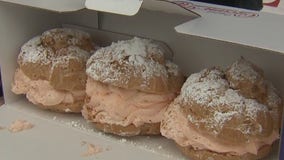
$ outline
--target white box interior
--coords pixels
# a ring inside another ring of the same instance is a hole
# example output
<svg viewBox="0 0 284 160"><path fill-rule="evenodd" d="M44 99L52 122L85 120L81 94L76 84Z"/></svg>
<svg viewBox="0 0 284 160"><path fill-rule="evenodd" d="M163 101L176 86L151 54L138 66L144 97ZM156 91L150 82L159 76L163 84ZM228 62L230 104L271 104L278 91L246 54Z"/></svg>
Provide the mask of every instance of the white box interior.
<svg viewBox="0 0 284 160"><path fill-rule="evenodd" d="M66 13L58 13L2 2L0 2L0 46L1 50L0 55L0 61L5 100L5 105L0 108L0 126L8 126L13 120L20 119L25 119L35 123L36 127L28 132L24 132L16 135L11 134L7 131L0 131L0 155L6 159L12 160L21 158L26 159L75 159L83 158L80 155L83 150L79 143L83 140L89 141L102 146L111 146L111 150L102 153L95 157L102 159L141 159L184 159L184 157L176 148L173 142L161 137L139 137L128 139L124 144L124 139L117 137L103 134L97 131L93 130L91 125L86 123L79 115L68 115L49 112L41 110L35 107L21 96L17 96L11 92L11 84L14 72L17 66L16 62L20 47L24 42L48 29L56 27L65 26L74 27L73 25L81 27L92 33L94 40L104 45L119 39L126 39L133 35L150 38L164 42L173 50L174 54L173 61L178 64L186 75L196 72L207 67L220 66L224 68L242 56L256 64L264 70L266 78L272 81L275 86L284 94L284 75L282 69L284 66L284 56L276 52L220 41L181 34L175 31L174 27L192 18L184 15L180 15L147 10L142 10L136 15L131 17L98 12L85 9L79 11ZM276 143L274 151L268 159L278 159L278 146Z"/></svg>

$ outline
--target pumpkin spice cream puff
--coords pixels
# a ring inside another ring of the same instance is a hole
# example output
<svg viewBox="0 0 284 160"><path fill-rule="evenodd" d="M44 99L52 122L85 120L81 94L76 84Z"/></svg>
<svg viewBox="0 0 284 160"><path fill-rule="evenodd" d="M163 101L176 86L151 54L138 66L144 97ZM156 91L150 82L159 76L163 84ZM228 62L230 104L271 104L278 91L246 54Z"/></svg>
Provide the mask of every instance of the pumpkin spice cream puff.
<svg viewBox="0 0 284 160"><path fill-rule="evenodd" d="M87 76L85 72L87 59L90 57L90 53L94 50L94 45L89 34L82 31L64 28L57 28L44 32L42 35L34 37L22 46L18 59L19 66L15 74L12 86L12 91L17 94L26 94L27 99L31 102L42 108L62 112L81 112L85 97L85 88Z"/></svg>
<svg viewBox="0 0 284 160"><path fill-rule="evenodd" d="M279 129L280 115L282 108L282 101L274 87L264 79L262 70L250 62L242 58L233 64L225 71L218 68L205 69L198 73L192 74L183 85L181 93L169 106L164 115L161 125L161 134L169 139L173 139L184 154L194 160L253 160L262 158L269 154L272 145L279 137Z"/></svg>
<svg viewBox="0 0 284 160"><path fill-rule="evenodd" d="M95 124L96 128L108 133L111 133L123 136L148 135L160 134L160 122L164 112L169 103L175 98L181 87L183 82L183 77L178 68L178 66L165 59L164 54L164 49L150 40L137 38L133 39L114 43L110 46L97 50L95 54L88 60L86 70L88 77L86 90L87 96L85 104L82 112L84 117Z"/></svg>

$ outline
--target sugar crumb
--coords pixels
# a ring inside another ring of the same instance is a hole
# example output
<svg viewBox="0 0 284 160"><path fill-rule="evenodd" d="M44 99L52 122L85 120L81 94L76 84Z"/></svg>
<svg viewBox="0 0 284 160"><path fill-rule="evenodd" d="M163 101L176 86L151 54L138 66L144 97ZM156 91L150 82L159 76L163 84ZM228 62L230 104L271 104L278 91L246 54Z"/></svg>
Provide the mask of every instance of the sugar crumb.
<svg viewBox="0 0 284 160"><path fill-rule="evenodd" d="M73 111L71 109L67 108L63 111L68 112L66 113Z"/></svg>
<svg viewBox="0 0 284 160"><path fill-rule="evenodd" d="M63 121L59 121L61 122L70 127L71 127L84 131L89 132L93 132L93 129L90 129L83 124L82 122L78 121L67 121L69 122Z"/></svg>
<svg viewBox="0 0 284 160"><path fill-rule="evenodd" d="M30 129L34 127L34 125L30 123L25 120L17 120L15 121L9 126L8 130L13 133L20 132L24 130L26 130Z"/></svg>
<svg viewBox="0 0 284 160"><path fill-rule="evenodd" d="M119 142L125 143L128 141L124 138L123 138L119 140L121 141Z"/></svg>

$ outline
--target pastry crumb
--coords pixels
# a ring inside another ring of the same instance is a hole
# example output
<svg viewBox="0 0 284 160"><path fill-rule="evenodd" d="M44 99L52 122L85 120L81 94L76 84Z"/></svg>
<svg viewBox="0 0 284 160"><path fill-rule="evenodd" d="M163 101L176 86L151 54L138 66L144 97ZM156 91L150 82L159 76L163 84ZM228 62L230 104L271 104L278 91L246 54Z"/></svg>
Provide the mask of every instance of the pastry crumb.
<svg viewBox="0 0 284 160"><path fill-rule="evenodd" d="M30 129L34 127L34 125L30 123L25 120L17 120L15 121L9 126L8 130L13 133L20 132L24 130L26 130Z"/></svg>
<svg viewBox="0 0 284 160"><path fill-rule="evenodd" d="M164 147L160 146L159 145L158 149L162 149Z"/></svg>
<svg viewBox="0 0 284 160"><path fill-rule="evenodd" d="M53 120L56 120L58 118L55 116L54 115Z"/></svg>
<svg viewBox="0 0 284 160"><path fill-rule="evenodd" d="M87 145L87 151L81 154L81 156L86 157L92 156L97 154L103 152L104 150L102 147L93 145L93 144L85 142L87 141L82 141L81 145L83 146Z"/></svg>

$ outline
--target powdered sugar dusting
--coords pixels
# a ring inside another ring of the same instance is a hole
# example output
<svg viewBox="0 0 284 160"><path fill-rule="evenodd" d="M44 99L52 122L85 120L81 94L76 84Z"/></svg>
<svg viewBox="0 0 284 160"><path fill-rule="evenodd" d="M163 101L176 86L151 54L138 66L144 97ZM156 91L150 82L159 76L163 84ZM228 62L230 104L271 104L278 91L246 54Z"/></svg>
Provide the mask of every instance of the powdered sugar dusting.
<svg viewBox="0 0 284 160"><path fill-rule="evenodd" d="M185 83L182 88L181 94L179 98L182 102L184 106L191 106L192 104L196 104L200 105L200 107L210 111L212 115L204 119L195 119L197 118L189 114L187 117L190 122L198 125L204 123L215 131L212 133L218 134L223 127L225 123L229 121L235 116L241 115L247 118L251 119L256 120L258 111L259 112L265 111L264 112L268 111L268 107L260 103L253 99L248 99L243 96L236 90L230 88L229 83L230 83L227 79L226 81L223 71L219 69L205 69L198 73L193 74L189 77ZM240 130L244 133L250 132L247 127Z"/></svg>
<svg viewBox="0 0 284 160"><path fill-rule="evenodd" d="M194 74L187 79L182 88L181 95L182 99L184 103L189 103L193 101L197 103L202 105L206 105L213 99L217 98L221 92L224 92L229 86L227 82L216 75L213 76L213 73L219 73L219 71L217 70L210 70L206 69L202 71L201 70L200 74ZM207 72L208 72L209 77L204 77Z"/></svg>
<svg viewBox="0 0 284 160"><path fill-rule="evenodd" d="M174 65L168 62L169 69L166 68L164 62L165 64L163 49L152 41L147 39L142 39L136 37L130 40L120 41L113 43L107 47L99 49L88 61L87 66L87 74L95 80L101 81L105 83L111 83L119 81L121 76L125 77L124 78L124 83L127 84L132 76L141 78L142 77L144 81L141 85L147 86L149 81L153 77L168 77L169 72L177 74L179 69Z"/></svg>
<svg viewBox="0 0 284 160"><path fill-rule="evenodd" d="M216 121L216 125L220 125L223 126L226 121L231 120L234 115L238 113L239 112L233 111L223 113L221 112L215 111L214 114L213 118L214 118L215 123Z"/></svg>
<svg viewBox="0 0 284 160"><path fill-rule="evenodd" d="M274 106L272 107L277 106L280 104L281 104L282 99L280 97L277 93L277 91L273 85L269 82L267 82L268 86L267 87L268 96L267 101L269 106Z"/></svg>
<svg viewBox="0 0 284 160"><path fill-rule="evenodd" d="M242 112L244 108L244 97L239 95L236 91L231 89L227 89L224 93L211 101L208 105L212 107L216 106L220 106L229 105L226 107L230 107L230 109L237 110L239 111L237 112Z"/></svg>
<svg viewBox="0 0 284 160"><path fill-rule="evenodd" d="M42 39L41 41L42 36L46 35L50 35L49 34L53 35L53 38L60 38L60 34L56 34L52 32L60 29L54 29L55 30L50 30L43 33L43 35L41 36L34 37L34 38L30 40L21 47L21 49L20 53L18 57L20 65L22 65L26 63L32 63L47 64L51 64L51 73L55 66L60 65L58 64L68 66L71 59L86 62L89 57L90 57L90 53L84 50L77 46L79 42L73 43L70 42L69 46L57 50L53 50L51 47L45 46L42 43ZM66 35L64 36L66 36L70 35L75 37L72 39L83 39L83 37L88 37L90 36L86 33L79 31L71 29L61 29L63 31Z"/></svg>
<svg viewBox="0 0 284 160"><path fill-rule="evenodd" d="M255 119L257 115L258 112L261 111L268 111L268 107L265 105L259 103L255 100L251 99L246 99L245 102L246 108L245 112L247 113L245 114L249 116L247 117L251 117Z"/></svg>
<svg viewBox="0 0 284 160"><path fill-rule="evenodd" d="M19 56L19 60L20 58L23 62L24 63L28 62L33 63L40 63L47 64L51 62L48 59L48 55L53 53L52 49L50 48L46 48L42 46L40 36L37 36L30 40L21 47L21 50Z"/></svg>
<svg viewBox="0 0 284 160"><path fill-rule="evenodd" d="M232 65L228 71L234 80L248 80L252 82L255 82L259 76L259 72L258 74L253 68L251 63L243 59L241 59L232 64Z"/></svg>
<svg viewBox="0 0 284 160"><path fill-rule="evenodd" d="M57 51L57 55L56 56L52 56L48 59L52 62L52 65L51 70L55 69L53 68L59 65L63 65L67 67L69 64L70 60L74 60L86 62L88 58L90 55L90 53L75 46L69 46L69 47L61 49L62 50Z"/></svg>
<svg viewBox="0 0 284 160"><path fill-rule="evenodd" d="M54 29L53 29L46 31L41 35L44 36L48 36L52 37L55 41L59 41L60 40L64 37L68 37L68 42L66 42L70 45L81 45L81 43L83 42L79 41L87 37L89 37L91 36L87 33L79 30L67 28L56 28Z"/></svg>

